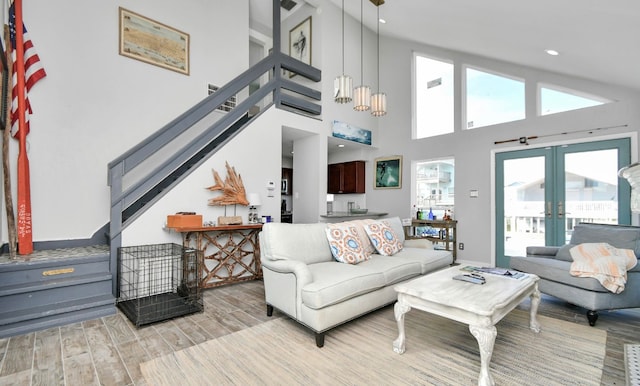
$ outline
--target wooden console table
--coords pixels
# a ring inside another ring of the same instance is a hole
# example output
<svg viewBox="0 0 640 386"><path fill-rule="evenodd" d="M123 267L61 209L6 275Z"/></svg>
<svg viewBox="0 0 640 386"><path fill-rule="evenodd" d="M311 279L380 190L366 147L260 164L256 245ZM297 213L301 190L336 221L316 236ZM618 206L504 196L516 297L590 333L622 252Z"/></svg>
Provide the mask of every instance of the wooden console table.
<svg viewBox="0 0 640 386"><path fill-rule="evenodd" d="M191 227L171 228L182 234L183 240L183 246L202 250L204 259L202 263L203 271L202 280L200 284L200 288L210 288L232 283L262 278L262 272L260 262L260 249L258 235L262 228L262 224L244 224L237 225L206 227Z"/></svg>
<svg viewBox="0 0 640 386"><path fill-rule="evenodd" d="M408 239L418 239L425 238L431 241L435 244L444 244L445 250L452 252L454 264L457 257L456 239L457 225L457 220L419 220L413 219L411 226L404 226L405 238ZM429 227L440 230L437 235L423 235L417 234L416 229L419 227Z"/></svg>

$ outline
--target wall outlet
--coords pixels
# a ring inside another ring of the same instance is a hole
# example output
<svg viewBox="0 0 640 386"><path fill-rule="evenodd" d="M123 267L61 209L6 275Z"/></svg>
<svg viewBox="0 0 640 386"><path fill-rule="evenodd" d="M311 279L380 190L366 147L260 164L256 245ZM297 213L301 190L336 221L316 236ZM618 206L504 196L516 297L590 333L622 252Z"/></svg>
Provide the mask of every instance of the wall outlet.
<svg viewBox="0 0 640 386"><path fill-rule="evenodd" d="M464 250L464 243L459 243L459 250Z"/></svg>

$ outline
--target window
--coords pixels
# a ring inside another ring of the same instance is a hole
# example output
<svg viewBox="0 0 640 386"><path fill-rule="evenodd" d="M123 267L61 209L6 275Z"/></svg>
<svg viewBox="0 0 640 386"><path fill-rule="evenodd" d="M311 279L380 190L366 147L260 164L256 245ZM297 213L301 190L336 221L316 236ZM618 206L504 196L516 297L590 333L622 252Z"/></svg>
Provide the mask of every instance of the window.
<svg viewBox="0 0 640 386"><path fill-rule="evenodd" d="M523 81L493 74L470 68L466 68L466 111L467 129L520 120L525 118L525 86Z"/></svg>
<svg viewBox="0 0 640 386"><path fill-rule="evenodd" d="M558 86L544 85L540 84L538 87L539 93L539 115L546 115L583 108L595 106L611 102L604 98L589 95L574 90L564 89Z"/></svg>
<svg viewBox="0 0 640 386"><path fill-rule="evenodd" d="M415 204L417 209L427 209L432 208L438 217L442 218L442 212L448 209L452 209L454 205L454 180L455 167L454 158L448 159L417 161L415 164L415 187L416 197Z"/></svg>
<svg viewBox="0 0 640 386"><path fill-rule="evenodd" d="M236 96L234 95L217 108L218 111L228 112L232 110L236 107L237 101ZM208 87L208 95L211 95L217 91L218 91L219 87L211 84L209 84Z"/></svg>
<svg viewBox="0 0 640 386"><path fill-rule="evenodd" d="M454 65L450 63L414 54L415 78L414 83L414 119L413 138L417 139L450 133L454 132L454 94L453 79Z"/></svg>
<svg viewBox="0 0 640 386"><path fill-rule="evenodd" d="M536 105L537 116L550 114L590 107L612 102L612 100L595 95L554 85L539 83L537 87L537 100L527 101L525 80L516 76L497 72L490 69L480 69L467 64L454 64L452 60L431 58L423 54L413 53L412 90L412 139L420 139L453 133L457 130L471 129L527 119L526 107ZM462 84L454 85L454 74L461 78ZM463 127L453 127L457 124ZM528 93L533 97L533 92Z"/></svg>

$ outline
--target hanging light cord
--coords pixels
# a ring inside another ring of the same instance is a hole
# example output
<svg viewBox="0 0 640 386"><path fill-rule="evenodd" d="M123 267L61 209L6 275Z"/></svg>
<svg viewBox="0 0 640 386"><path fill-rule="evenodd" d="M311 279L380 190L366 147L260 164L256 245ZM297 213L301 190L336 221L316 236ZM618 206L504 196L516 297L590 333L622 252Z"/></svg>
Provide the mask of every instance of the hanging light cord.
<svg viewBox="0 0 640 386"><path fill-rule="evenodd" d="M345 74L344 67L345 59L344 40L344 0L342 0L342 72L343 76Z"/></svg>
<svg viewBox="0 0 640 386"><path fill-rule="evenodd" d="M380 92L380 34L379 30L380 26L380 19L379 15L380 5L378 5L377 8L377 41L378 71L377 78L378 86L377 84L378 92L379 94Z"/></svg>
<svg viewBox="0 0 640 386"><path fill-rule="evenodd" d="M361 85L364 85L363 76L363 0L361 0Z"/></svg>

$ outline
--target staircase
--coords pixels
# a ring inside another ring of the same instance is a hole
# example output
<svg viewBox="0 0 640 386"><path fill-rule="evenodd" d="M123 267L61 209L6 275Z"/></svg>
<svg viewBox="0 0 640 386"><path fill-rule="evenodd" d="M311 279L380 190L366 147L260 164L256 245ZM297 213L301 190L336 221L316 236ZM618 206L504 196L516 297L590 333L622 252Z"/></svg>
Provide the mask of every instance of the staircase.
<svg viewBox="0 0 640 386"><path fill-rule="evenodd" d="M0 261L0 337L12 336L48 328L97 318L115 313L115 299L112 293L112 275L109 269L110 263L109 247L105 245L86 247L66 248L44 251L37 251L32 254L29 261Z"/></svg>
<svg viewBox="0 0 640 386"><path fill-rule="evenodd" d="M321 100L321 92L285 77L282 70L295 73L313 82L321 82L320 70L281 52L280 9L279 0L273 0L273 25L278 27L273 30L273 48L269 55L143 141L108 164L108 183L111 188L111 201L109 239L112 267L117 267L117 250L122 244L122 231L146 210L157 202L165 193L178 184L193 170L204 162L267 109L273 107L309 116L321 115L321 105L316 102ZM229 99L243 94L256 79L261 79L270 73L270 79L220 118L212 119L212 114ZM174 139L185 137L185 133L199 125L207 126L205 130L189 136L192 140L185 144L174 144ZM160 158L157 164L146 164L158 154L162 154L167 149L171 149L171 154ZM253 116L248 114L256 106L265 106L263 110ZM117 293L117 281L113 280L113 294Z"/></svg>
<svg viewBox="0 0 640 386"><path fill-rule="evenodd" d="M140 215L180 182L268 108L274 107L309 116L319 116L322 107L314 101L321 101L321 92L285 78L282 70L293 72L313 82L320 82L321 71L282 53L280 45L280 28L274 28L273 35L274 46L271 54L113 161L108 164L108 183L111 189L110 206L110 221L100 235L89 240L73 240L61 247L69 247L72 243L75 248L60 248L60 242L54 243L56 249L37 249L26 261L12 261L0 255L0 338L115 314L115 299L117 295L118 269L117 253L122 241L122 231ZM243 93L255 79L259 79L268 73L272 75L269 81L221 116L216 114L216 110L229 99ZM280 0L273 0L273 26L280 26ZM184 137L193 127L206 127L195 135L186 135L190 142L175 144L174 139ZM95 241L102 238L102 233L107 233L107 242L104 246ZM248 113L261 104L266 107L255 115ZM158 164L148 162L160 153Z"/></svg>
<svg viewBox="0 0 640 386"><path fill-rule="evenodd" d="M236 134L249 122L250 118L248 114L244 114L238 121L234 122L231 126L188 159L158 183L151 189L134 202L122 212L122 221L125 222L131 217L142 210L150 202L157 197L161 196L164 191L175 183L183 176L187 174L193 167L197 165L217 148Z"/></svg>

